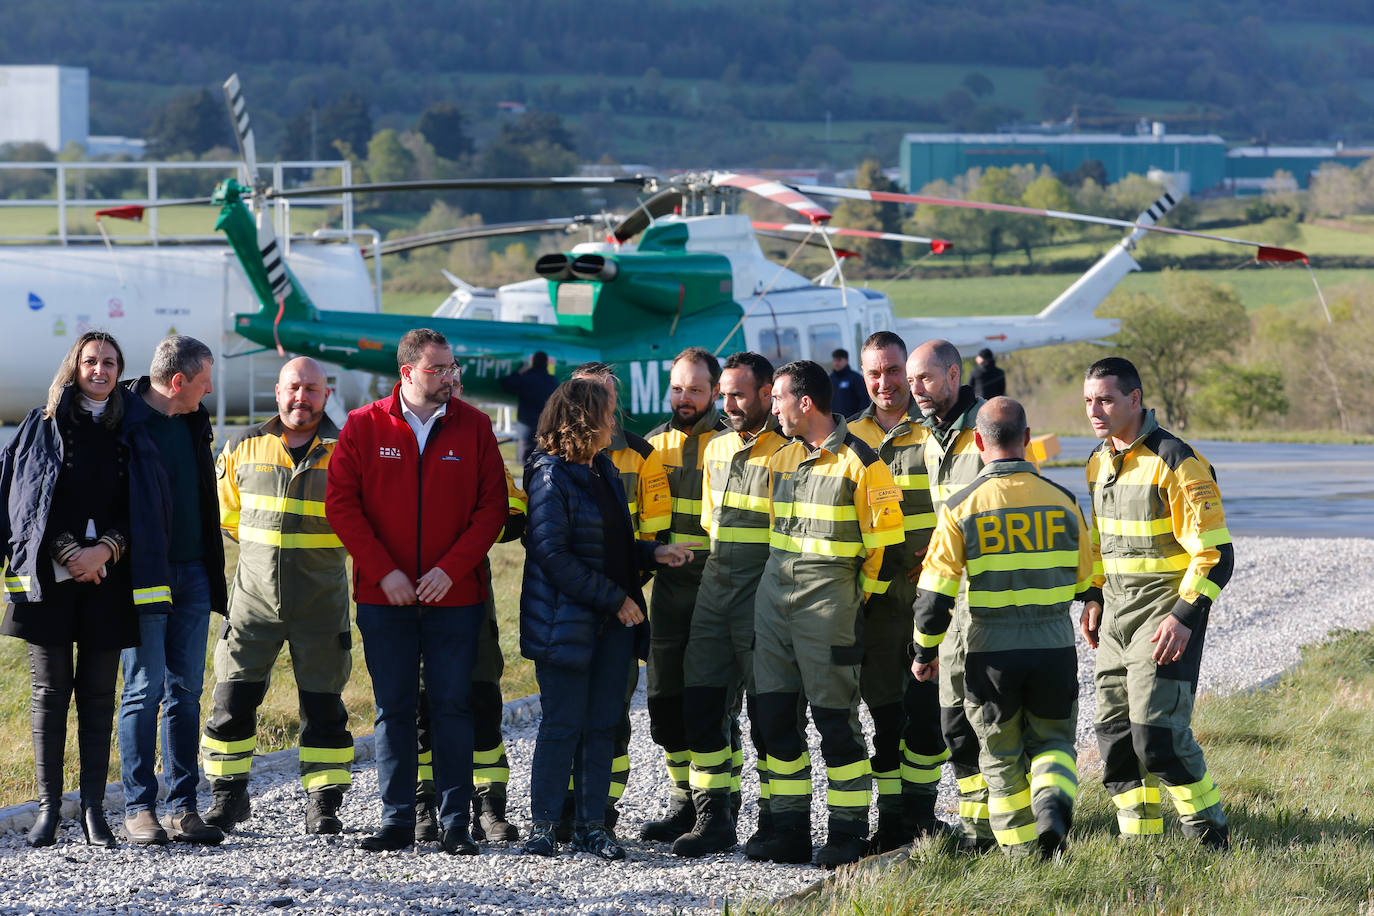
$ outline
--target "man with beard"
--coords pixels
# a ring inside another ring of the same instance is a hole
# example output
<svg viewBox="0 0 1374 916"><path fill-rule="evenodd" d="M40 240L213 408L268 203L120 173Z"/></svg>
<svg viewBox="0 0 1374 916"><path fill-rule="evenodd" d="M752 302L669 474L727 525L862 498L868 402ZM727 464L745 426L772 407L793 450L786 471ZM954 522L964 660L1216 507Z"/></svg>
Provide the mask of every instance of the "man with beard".
<svg viewBox="0 0 1374 916"><path fill-rule="evenodd" d="M742 691L748 693L752 739L756 752L760 786L758 842L750 840L755 852L770 826L766 752L754 703L753 659L755 590L768 555L769 493L768 458L786 443L770 413L773 367L762 355L741 351L728 357L719 382L729 429L718 434L706 445L703 470L701 524L710 534L710 551L703 569L684 660L684 716L691 753L690 783L697 825L673 843L674 854L692 857L728 850L738 842L731 794L739 792L729 715L738 713Z"/></svg>
<svg viewBox="0 0 1374 916"><path fill-rule="evenodd" d="M671 420L653 430L648 438L667 472L673 511L671 526L658 537L667 543L694 543L694 561L677 568L659 570L650 599L649 614L651 630L647 675L651 736L663 750L670 779L669 809L665 818L644 824L641 839L670 843L693 829L696 818L689 785L690 752L683 720L683 661L707 550L701 514L703 461L706 443L719 431L719 415L715 407L721 368L715 356L701 347L688 347L675 356L669 373Z"/></svg>
<svg viewBox="0 0 1374 916"><path fill-rule="evenodd" d="M849 430L877 452L902 491L904 544L885 551L883 579L889 583L887 591L873 596L865 606L863 666L860 691L874 721L872 768L878 795L878 825L871 842L873 852L886 852L941 827L933 811L942 763L948 756L941 730L936 683L916 683L910 676L906 649L912 632L915 583L935 521L924 455L929 434L906 380L907 347L901 336L881 330L865 340L860 362L871 405L849 420Z"/></svg>
<svg viewBox="0 0 1374 916"><path fill-rule="evenodd" d="M474 736L470 698L473 667L490 584L483 562L509 516L503 463L488 415L454 397L459 368L447 339L436 330L410 330L397 345L400 380L389 397L352 411L328 468L327 518L353 558L357 619L376 702L376 756L383 810L381 830L360 843L369 852L410 848L415 841L417 758L416 718L420 677L422 673L430 708L434 777L444 849L451 854L476 855L479 850L469 832Z"/></svg>
<svg viewBox="0 0 1374 916"><path fill-rule="evenodd" d="M976 396L971 386L962 385L962 361L958 350L947 340L929 340L915 349L907 362L908 383L929 434L924 447L924 460L933 508L936 515L952 495L977 481L984 464L975 440L976 417L985 400ZM939 701L942 730L959 793L960 849L971 852L984 851L996 846L988 811L988 786L979 769L979 741L964 711L964 685L965 631L968 615L967 594L961 589L948 634L939 647ZM909 690L924 689L913 681Z"/></svg>
<svg viewBox="0 0 1374 916"><path fill-rule="evenodd" d="M323 515L329 464L339 432L323 414L330 392L324 371L315 360L302 356L284 364L275 389L279 415L230 439L217 461L221 529L241 545L227 617L216 645L214 707L202 736L203 767L212 785L213 803L204 821L227 832L250 816L248 785L255 741L257 709L263 701L273 665L284 643L289 643L301 714L299 758L302 785L308 794L306 833L335 835L343 829L336 813L351 782L353 743L341 694L351 672L350 637L345 549Z"/></svg>

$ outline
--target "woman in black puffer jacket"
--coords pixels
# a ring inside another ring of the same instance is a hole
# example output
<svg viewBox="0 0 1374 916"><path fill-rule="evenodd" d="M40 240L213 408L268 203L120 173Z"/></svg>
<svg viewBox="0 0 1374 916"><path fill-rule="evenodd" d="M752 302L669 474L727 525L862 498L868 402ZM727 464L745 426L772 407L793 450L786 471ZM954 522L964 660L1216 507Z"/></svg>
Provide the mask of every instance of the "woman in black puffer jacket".
<svg viewBox="0 0 1374 916"><path fill-rule="evenodd" d="M690 558L690 544L657 545L634 538L618 472L601 450L609 443L614 428L607 390L597 381L573 380L557 388L541 415L537 437L539 449L525 482L529 503L520 623L522 656L533 660L541 694L542 715L532 764L531 789L532 830L524 851L547 856L557 851L555 833L571 768L575 784L576 828L571 847L611 860L624 858L625 852L604 828L605 799L609 788L614 736L624 698L624 673L637 649L648 645L640 574L659 565L680 566Z"/></svg>

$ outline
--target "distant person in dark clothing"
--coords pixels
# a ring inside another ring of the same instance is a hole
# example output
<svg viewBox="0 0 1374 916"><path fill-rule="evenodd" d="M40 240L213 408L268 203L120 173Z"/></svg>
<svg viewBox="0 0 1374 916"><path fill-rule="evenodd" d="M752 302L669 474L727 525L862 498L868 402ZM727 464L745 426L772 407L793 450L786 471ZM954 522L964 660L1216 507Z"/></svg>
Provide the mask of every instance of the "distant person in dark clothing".
<svg viewBox="0 0 1374 916"><path fill-rule="evenodd" d="M870 401L862 375L850 367L847 349L837 349L832 352L832 371L829 376L833 388L832 412L848 418L868 407Z"/></svg>
<svg viewBox="0 0 1374 916"><path fill-rule="evenodd" d="M523 463L534 447L534 440L540 416L547 401L559 384L549 370L549 356L543 351L536 351L525 367L501 379L501 388L517 397L517 411L516 416L519 439L517 461Z"/></svg>
<svg viewBox="0 0 1374 916"><path fill-rule="evenodd" d="M1005 395L1005 374L996 364L995 356L989 348L982 348L975 357L976 365L969 378L976 396L986 400Z"/></svg>

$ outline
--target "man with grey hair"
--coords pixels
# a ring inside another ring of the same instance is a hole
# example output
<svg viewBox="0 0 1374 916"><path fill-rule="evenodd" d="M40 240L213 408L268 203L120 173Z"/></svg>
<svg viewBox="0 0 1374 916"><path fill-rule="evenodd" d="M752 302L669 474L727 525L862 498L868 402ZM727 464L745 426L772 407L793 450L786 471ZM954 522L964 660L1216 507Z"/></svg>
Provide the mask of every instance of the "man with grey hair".
<svg viewBox="0 0 1374 916"><path fill-rule="evenodd" d="M140 646L123 650L121 661L124 683L118 721L122 779L126 803L125 829L130 840L139 844L165 844L169 839L194 843L219 844L224 832L203 822L196 809L201 696L210 610L224 613L227 606L223 545L218 533L218 501L211 448L212 432L208 412L200 401L212 391L213 354L204 343L182 334L163 339L154 352L149 376L127 383L125 426L142 425L157 448L168 489L166 503L172 507L167 542L165 585L135 590L134 598L139 610ZM163 772L168 785L166 814L159 823L156 813L158 782L155 767L159 711L164 717Z"/></svg>

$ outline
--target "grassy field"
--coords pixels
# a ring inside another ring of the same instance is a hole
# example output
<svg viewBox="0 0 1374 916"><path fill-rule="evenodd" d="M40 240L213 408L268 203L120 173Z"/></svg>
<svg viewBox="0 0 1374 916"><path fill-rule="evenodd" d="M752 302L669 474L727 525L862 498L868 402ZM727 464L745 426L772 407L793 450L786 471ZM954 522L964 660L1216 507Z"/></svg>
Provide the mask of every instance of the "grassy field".
<svg viewBox="0 0 1374 916"><path fill-rule="evenodd" d="M215 206L207 205L164 208L157 210L157 236L164 237L184 235L205 236L218 236L214 228L219 211ZM58 214L57 207L5 208L0 236L42 237L57 236ZM298 207L291 209L292 233L304 234L328 224L326 208ZM68 207L67 224L69 235L100 235L92 207ZM114 219L102 220L109 235L115 238L148 238L151 234L150 217L143 222ZM206 195L214 188L211 183L206 188Z"/></svg>
<svg viewBox="0 0 1374 916"><path fill-rule="evenodd" d="M1060 862L1014 861L996 854L977 859L953 856L931 840L916 846L910 857L840 874L821 891L777 904L754 904L730 910L761 914L1000 914L1087 913L1325 914L1374 912L1374 774L1374 718L1368 714L1374 699L1374 634L1360 631L1304 653L1302 664L1269 689L1198 703L1193 725L1220 786L1233 833L1233 850L1218 856L1179 836L1171 812L1166 815L1166 838L1146 844L1118 845L1111 802L1096 775L1084 775L1068 855Z"/></svg>
<svg viewBox="0 0 1374 916"><path fill-rule="evenodd" d="M0 638L0 807L35 798L32 745L28 711L30 688L26 643L14 638ZM518 603L523 562L523 547L518 543L495 545L491 554L494 588L506 667L501 685L507 700L537 692L532 664L520 657L518 646ZM283 652L274 668L268 693L259 713L257 750L260 754L296 745L299 727L298 704L288 653ZM353 627L353 671L343 694L354 736L371 733L374 713L370 680L365 665L361 637ZM202 699L202 723L212 710L213 650L221 618L213 615L206 654L207 674ZM64 786L69 792L78 784L74 708L69 717ZM237 546L227 541L226 575L231 581L237 559ZM108 781L119 781L118 742L114 743Z"/></svg>

